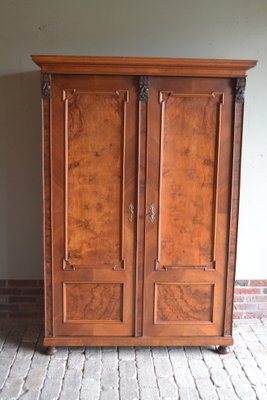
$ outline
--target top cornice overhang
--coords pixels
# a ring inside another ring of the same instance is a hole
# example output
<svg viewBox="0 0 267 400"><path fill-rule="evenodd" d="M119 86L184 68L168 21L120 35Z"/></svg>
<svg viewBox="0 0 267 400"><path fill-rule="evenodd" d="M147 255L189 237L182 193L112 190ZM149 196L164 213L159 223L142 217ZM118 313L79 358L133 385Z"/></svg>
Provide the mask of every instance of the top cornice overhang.
<svg viewBox="0 0 267 400"><path fill-rule="evenodd" d="M41 55L33 55L32 60L41 68L41 72L52 74L68 74L127 75L174 76L231 77L236 78L241 77L245 77L248 70L257 64L257 60L240 60L218 59L189 59L167 58L122 57L77 56Z"/></svg>

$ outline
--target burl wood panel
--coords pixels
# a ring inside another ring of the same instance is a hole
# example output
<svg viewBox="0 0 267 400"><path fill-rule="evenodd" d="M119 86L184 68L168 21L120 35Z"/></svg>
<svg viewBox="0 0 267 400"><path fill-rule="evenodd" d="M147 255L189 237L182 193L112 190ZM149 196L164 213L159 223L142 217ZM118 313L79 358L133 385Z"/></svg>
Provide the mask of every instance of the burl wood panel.
<svg viewBox="0 0 267 400"><path fill-rule="evenodd" d="M79 91L72 93L66 93L67 101L66 114L67 126L66 139L68 143L67 150L67 163L68 167L67 198L66 203L68 228L66 234L68 235L66 255L69 263L74 265L98 267L105 266L111 267L120 264L122 256L121 251L123 230L122 221L124 170L124 105L127 92Z"/></svg>
<svg viewBox="0 0 267 400"><path fill-rule="evenodd" d="M122 284L108 283L87 283L83 282L75 283L68 283L64 282L64 318L66 322L95 322L99 321L104 322L114 321L121 322L122 320Z"/></svg>
<svg viewBox="0 0 267 400"><path fill-rule="evenodd" d="M212 321L213 288L213 285L207 284L198 284L162 283L155 285L155 323L168 323L196 321Z"/></svg>
<svg viewBox="0 0 267 400"><path fill-rule="evenodd" d="M161 152L160 200L159 253L158 258L161 266L193 266L208 265L214 260L215 232L216 183L218 152L217 145L219 140L220 124L220 107L222 100L222 94L182 94L161 92L162 105Z"/></svg>

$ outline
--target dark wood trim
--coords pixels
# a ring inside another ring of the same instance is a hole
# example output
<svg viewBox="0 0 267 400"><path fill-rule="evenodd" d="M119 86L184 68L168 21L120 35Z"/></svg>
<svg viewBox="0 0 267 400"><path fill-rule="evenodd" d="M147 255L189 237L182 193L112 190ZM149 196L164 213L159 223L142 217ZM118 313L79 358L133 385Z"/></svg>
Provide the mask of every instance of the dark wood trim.
<svg viewBox="0 0 267 400"><path fill-rule="evenodd" d="M57 348L54 346L48 346L46 350L46 354L50 356L54 355L57 351Z"/></svg>
<svg viewBox="0 0 267 400"><path fill-rule="evenodd" d="M44 277L45 305L45 336L52 336L53 332L52 325L53 316L52 309L52 254L51 239L52 241L51 224L51 167L50 150L51 146L50 139L50 98L42 98L42 124L43 128L42 130L43 142L42 160L43 198L43 235L44 257L44 268L45 272Z"/></svg>
<svg viewBox="0 0 267 400"><path fill-rule="evenodd" d="M142 246L141 247L139 242L140 238L140 226L138 224L140 217L140 206L141 174L142 173L141 168L141 119L140 114L141 116L141 103L139 100L138 115L138 127L137 150L137 179L136 188L137 186L136 193L136 241L135 264L135 294L134 327L134 331L135 337L141 336L141 326L140 321L138 317L140 315L139 286L139 272L140 254Z"/></svg>
<svg viewBox="0 0 267 400"><path fill-rule="evenodd" d="M217 352L222 355L228 354L231 351L229 346L221 345L219 347L218 345Z"/></svg>
<svg viewBox="0 0 267 400"><path fill-rule="evenodd" d="M48 99L50 98L51 90L51 75L47 73L41 73L41 94L43 99Z"/></svg>
<svg viewBox="0 0 267 400"><path fill-rule="evenodd" d="M236 87L235 98L236 102L240 102L243 103L244 101L245 92L246 82L246 78L238 78L236 81Z"/></svg>
<svg viewBox="0 0 267 400"><path fill-rule="evenodd" d="M148 76L140 76L139 81L139 100L142 101L148 101L149 91L149 80Z"/></svg>
<svg viewBox="0 0 267 400"><path fill-rule="evenodd" d="M60 56L38 55L33 55L32 60L40 67L42 72L46 73L79 74L112 74L116 75L127 74L136 75L187 76L245 77L246 71L256 65L256 61L252 60L196 59L155 58L129 57L107 57L85 56Z"/></svg>
<svg viewBox="0 0 267 400"><path fill-rule="evenodd" d="M242 132L243 116L244 104L238 100L234 104L235 109L234 116L232 160L232 178L230 222L229 229L228 261L227 268L226 293L224 330L224 334L228 335L232 334L233 299L234 293L235 275L236 257L238 222L240 187L241 150L242 148Z"/></svg>
<svg viewBox="0 0 267 400"><path fill-rule="evenodd" d="M143 309L142 305L144 296L143 292L144 288L144 251L145 229L145 193L146 171L146 154L147 132L148 127L147 114L148 112L147 101L144 101L139 98L138 133L138 157L137 192L137 230L136 253L136 294L135 317L135 336L137 337L142 336L143 330Z"/></svg>

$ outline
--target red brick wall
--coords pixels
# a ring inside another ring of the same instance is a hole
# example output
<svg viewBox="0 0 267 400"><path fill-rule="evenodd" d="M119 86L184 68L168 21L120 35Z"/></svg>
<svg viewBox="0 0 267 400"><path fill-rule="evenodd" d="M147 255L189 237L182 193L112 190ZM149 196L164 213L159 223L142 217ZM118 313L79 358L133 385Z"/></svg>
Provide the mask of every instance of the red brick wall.
<svg viewBox="0 0 267 400"><path fill-rule="evenodd" d="M42 317L44 313L43 298L43 280L0 280L0 317L8 317L13 318L24 317L22 318ZM234 312L234 318L256 318L267 317L267 280L237 280L235 287Z"/></svg>
<svg viewBox="0 0 267 400"><path fill-rule="evenodd" d="M0 317L19 318L23 318L42 317L44 313L44 297L43 280L0 280Z"/></svg>
<svg viewBox="0 0 267 400"><path fill-rule="evenodd" d="M267 280L237 280L235 284L234 310L234 318L258 318L267 317Z"/></svg>

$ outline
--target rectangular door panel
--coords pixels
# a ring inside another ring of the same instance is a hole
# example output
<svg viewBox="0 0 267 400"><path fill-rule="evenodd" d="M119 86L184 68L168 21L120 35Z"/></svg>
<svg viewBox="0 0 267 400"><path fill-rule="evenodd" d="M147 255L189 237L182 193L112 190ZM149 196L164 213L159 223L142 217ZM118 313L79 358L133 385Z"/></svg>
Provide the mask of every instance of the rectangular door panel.
<svg viewBox="0 0 267 400"><path fill-rule="evenodd" d="M137 80L133 77L123 77L71 76L59 77L55 76L52 83L53 98L52 109L52 174L51 178L52 192L52 234L53 238L52 253L53 262L54 328L56 335L105 336L128 336L133 334L134 295L133 290L134 280L135 242L136 221L134 214L136 202L137 100Z"/></svg>
<svg viewBox="0 0 267 400"><path fill-rule="evenodd" d="M189 282L185 283L175 282L161 282L155 284L155 302L154 306L155 310L154 315L154 321L156 324L173 323L180 323L213 322L213 310L214 284L206 283L193 283Z"/></svg>
<svg viewBox="0 0 267 400"><path fill-rule="evenodd" d="M63 293L64 313L64 322L89 323L112 323L116 322L119 323L123 322L122 303L123 305L123 284L117 283L67 282L65 281L63 285L64 295Z"/></svg>
<svg viewBox="0 0 267 400"><path fill-rule="evenodd" d="M214 256L216 221L216 206L218 145L220 138L220 112L223 99L223 93L210 93L204 94L200 93L178 93L160 92L161 113L160 152L159 202L160 216L158 223L158 245L157 268L177 268L187 266L205 266L209 268L213 268Z"/></svg>
<svg viewBox="0 0 267 400"><path fill-rule="evenodd" d="M66 219L66 237L65 262L66 268L70 265L86 268L100 268L113 266L123 268L124 258L124 220L124 215L125 161L125 124L129 91L107 91L65 90L65 114L66 128L65 132L66 162L66 197L65 201Z"/></svg>
<svg viewBox="0 0 267 400"><path fill-rule="evenodd" d="M148 104L147 174L146 199L146 223L144 284L146 288L144 308L144 333L148 336L179 336L222 335L225 290L224 276L227 260L230 186L231 176L230 166L232 143L232 127L230 123L233 110L233 89L230 80L225 79L181 78L157 78L151 77Z"/></svg>

